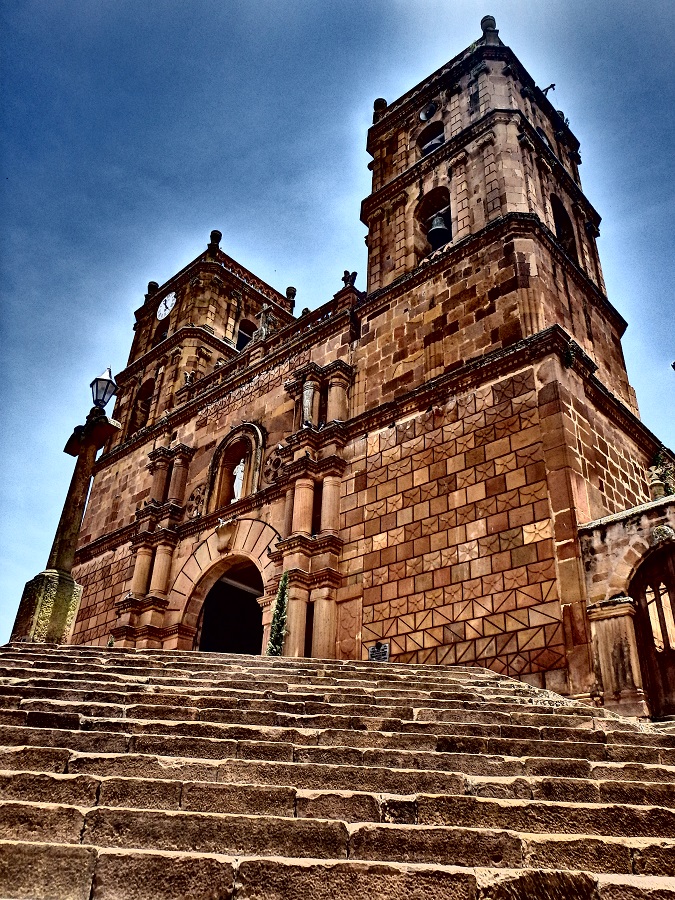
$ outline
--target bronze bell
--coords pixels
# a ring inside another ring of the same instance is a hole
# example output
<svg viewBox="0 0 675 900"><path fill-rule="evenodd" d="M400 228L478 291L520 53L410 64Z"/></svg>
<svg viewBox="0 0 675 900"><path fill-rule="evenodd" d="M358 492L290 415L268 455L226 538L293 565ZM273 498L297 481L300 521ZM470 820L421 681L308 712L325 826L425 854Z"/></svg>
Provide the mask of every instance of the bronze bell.
<svg viewBox="0 0 675 900"><path fill-rule="evenodd" d="M439 213L434 215L427 233L427 238L433 250L438 249L449 241L451 237L450 229L447 227L444 216Z"/></svg>

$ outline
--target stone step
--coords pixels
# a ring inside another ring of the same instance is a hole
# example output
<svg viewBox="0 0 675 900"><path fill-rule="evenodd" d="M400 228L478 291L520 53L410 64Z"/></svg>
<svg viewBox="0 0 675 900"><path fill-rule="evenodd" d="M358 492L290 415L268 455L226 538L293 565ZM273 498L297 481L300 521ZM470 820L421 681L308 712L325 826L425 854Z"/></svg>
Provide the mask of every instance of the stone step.
<svg viewBox="0 0 675 900"><path fill-rule="evenodd" d="M671 734L480 669L234 656L184 652L11 645L0 652L0 809L0 896L110 898L228 897L234 900L350 897L367 891L377 898L467 897L473 900L523 900L536 897L571 900L662 900L675 897L675 828L675 741Z"/></svg>
<svg viewBox="0 0 675 900"><path fill-rule="evenodd" d="M0 799L56 803L84 806L127 806L142 809L187 809L216 812L337 818L350 822L395 822L413 824L417 821L417 795L359 791L333 790L304 791L291 786L172 780L170 767L162 779L117 777L47 772L39 765L33 770L0 770ZM675 809L675 784L605 781L589 782L579 779L552 778L543 776L510 777L465 776L459 789L464 795L488 798L653 806Z"/></svg>
<svg viewBox="0 0 675 900"><path fill-rule="evenodd" d="M189 729L191 733L216 735L219 729L224 736L227 728L259 728L263 725L232 722L231 710L163 705L139 705L123 706L96 704L79 704L74 701L51 701L27 699L20 702L20 706L4 709L5 723L10 724L26 724L38 721L45 723L51 719L57 725L59 721L90 730L116 730L145 731L155 728L146 722L164 722L169 724L171 733L180 727ZM402 733L408 734L410 746L431 748L436 746L435 739L444 736L562 742L583 739L582 743L675 749L675 737L664 734L583 729L555 726L471 723L463 722L438 723L400 720L388 720L388 724L400 726L386 730L396 731L399 747ZM339 717L333 722L328 716L324 717L326 723L319 728L304 728L306 717L296 715L293 720L304 730L319 732L345 731L344 717ZM337 743L330 735L324 740L302 740L303 743ZM372 726L382 721L371 717ZM354 723L350 722L349 731L354 731Z"/></svg>
<svg viewBox="0 0 675 900"><path fill-rule="evenodd" d="M291 828L287 816L226 814L212 812L147 810L119 807L87 808L54 804L8 801L0 803L0 839L91 845L95 847L226 854L230 856L250 855L301 858L415 862L467 867L503 866L512 870L523 866L632 874L634 850L638 850L646 866L655 874L670 874L675 856L675 842L647 834L639 838L598 839L593 836L604 832L568 829L564 834L535 834L513 827L507 831L484 821L484 810L479 826L452 825L362 824L349 825L337 819L295 818ZM577 805L569 810L591 825L604 813L607 821L617 809L610 807L591 810ZM420 812L434 804L439 798L420 798ZM665 817L651 814L656 827L663 826ZM648 817L648 811L640 811L643 823Z"/></svg>
<svg viewBox="0 0 675 900"><path fill-rule="evenodd" d="M675 879L647 874L592 874L585 872L485 867L474 871L459 867L403 862L378 862L355 860L278 859L266 857L233 857L217 854L108 849L69 844L0 841L0 893L7 897L29 897L41 900L57 897L61 900L141 900L188 897L192 900L212 900L216 897L246 900L294 900L310 896L314 900L363 900L364 895L383 900L421 900L432 896L436 900L519 900L548 897L578 900L671 900L675 897ZM641 870L639 852L632 864Z"/></svg>
<svg viewBox="0 0 675 900"><path fill-rule="evenodd" d="M185 757L179 758L130 752L125 754L76 752L69 754L61 771L120 776L166 778L169 770L171 777L186 780L221 781L273 785L294 785L302 789L341 790L347 783L352 790L380 791L401 794L424 792L464 793L464 777L507 778L558 778L588 781L670 784L675 783L675 770L657 766L580 763L573 765L559 761L528 758L510 760L463 755L455 757L455 765L446 770L394 769L390 767L334 765L242 759L215 760ZM20 767L25 754L38 752L34 749L0 750L0 769ZM48 747L46 753L55 752Z"/></svg>
<svg viewBox="0 0 675 900"><path fill-rule="evenodd" d="M103 677L91 678L81 671L73 674L68 672L68 681L82 690L121 692L129 689L178 693L194 693L201 688L202 695L221 696L242 701L271 700L289 703L334 703L337 699L342 706L399 708L407 710L424 709L440 713L445 710L470 709L492 710L500 712L512 707L526 711L562 715L583 715L587 708L559 703L543 704L535 695L513 696L501 693L482 694L474 692L424 692L420 691L398 692L383 690L366 694L341 688L330 689L321 685L314 691L289 690L287 685L244 686L240 685L215 684L211 681L202 683L192 677L180 681L173 679L112 679ZM4 694L14 694L28 690L40 691L52 688L63 676L63 672L50 672L42 674L28 674L24 677L0 678L0 691Z"/></svg>
<svg viewBox="0 0 675 900"><path fill-rule="evenodd" d="M217 726L204 724L206 731L203 736L193 734L188 727L199 723L117 721L124 730L72 729L73 724L96 725L88 721L74 723L71 717L35 712L29 720L29 726L3 725L1 742L7 746L40 746L63 747L80 752L123 754L137 753L171 757L193 757L204 759L272 760L299 763L360 767L380 766L399 769L420 769L488 774L474 769L477 764L493 772L499 767L503 775L521 775L522 760L527 758L531 766L539 760L540 774L589 777L589 763L624 764L660 766L675 778L675 768L666 765L672 757L672 752L640 748L565 742L461 738L442 736L437 740L437 750L396 750L367 746L318 745L271 738L273 734L268 730L251 731L251 739L212 737ZM285 736L314 741L318 736L289 730ZM349 741L351 733L345 731L345 738Z"/></svg>
<svg viewBox="0 0 675 900"><path fill-rule="evenodd" d="M579 716L574 709L567 714L558 709L543 708L532 705L518 707L507 715L499 715L503 709L492 710L490 704L449 701L437 701L437 708L367 704L346 704L323 700L303 702L274 696L236 697L231 696L191 698L183 694L154 694L135 691L126 695L116 692L112 695L101 691L70 692L66 690L54 695L53 690L42 686L5 685L0 688L9 699L4 708L17 709L15 697L21 697L26 709L32 708L29 701L36 700L39 709L51 697L56 700L76 702L84 697L89 698L85 703L97 705L115 700L114 709L127 716L129 706L150 707L159 705L171 708L178 714L182 709L247 709L260 712L268 717L274 714L348 716L372 717L375 711L379 717L412 720L421 723L451 723L476 717L487 723L495 721L532 727L582 727L607 733L612 731L631 732L641 736L631 742L647 744L653 735L655 745L668 747L673 745L673 736L653 729L616 727L625 725L625 720L611 723L607 720Z"/></svg>
<svg viewBox="0 0 675 900"><path fill-rule="evenodd" d="M3 728L3 742L9 745L41 743L39 735L42 730L70 732L73 749L111 748L104 752L125 752L127 748L144 752L142 747L153 746L153 753L224 758L243 756L247 744L254 758L288 759L303 762L319 761L338 764L344 760L357 765L379 764L405 768L445 768L445 757L464 753L507 757L538 756L545 758L668 765L675 757L671 748L571 740L519 739L450 734L438 736L431 751L423 749L417 735L410 738L411 749L405 749L403 737L397 750L381 747L376 739L368 740L369 732L363 732L360 740L338 746L337 735L329 733L325 742L319 740L319 730L267 728L259 726L238 726L238 731L224 723L186 722L175 720L96 719L75 714L27 711L25 725L6 723ZM321 732L342 731L341 737L351 742L351 730L321 728ZM158 749L166 742L167 752Z"/></svg>
<svg viewBox="0 0 675 900"><path fill-rule="evenodd" d="M344 721L359 718L366 721L376 718L371 716L350 716L336 713L337 704L329 703L308 707L325 711L307 713L307 705L289 700L287 706L281 705L287 701L264 698L247 701L234 699L226 692L201 695L174 693L73 690L69 688L9 686L0 686L0 709L28 709L60 711L60 703L75 707L74 711L89 715L109 715L151 718L203 719L209 721L218 721L217 717L234 722L248 710L261 714L260 724L275 725L275 717L322 716ZM427 717L424 709L410 711L417 716L412 727L418 731L433 727L435 733L450 733L454 724L478 724L541 728L570 728L576 734L580 729L608 734L618 732L645 735L645 743L654 734L659 745L664 734L624 719L596 718L591 715L559 714L553 707L534 713L530 707L517 707L515 711L475 709L459 703L443 711L442 721ZM401 721L400 708L392 721ZM156 714L157 706L163 709L161 716ZM372 704L367 711L372 712Z"/></svg>

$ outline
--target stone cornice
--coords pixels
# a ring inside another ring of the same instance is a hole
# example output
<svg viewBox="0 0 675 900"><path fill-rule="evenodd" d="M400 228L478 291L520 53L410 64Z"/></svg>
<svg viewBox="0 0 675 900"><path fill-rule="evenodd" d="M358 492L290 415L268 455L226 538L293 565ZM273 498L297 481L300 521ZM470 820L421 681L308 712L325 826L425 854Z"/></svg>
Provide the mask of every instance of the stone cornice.
<svg viewBox="0 0 675 900"><path fill-rule="evenodd" d="M158 361L172 350L180 346L183 341L193 339L201 341L220 353L236 359L241 355L232 346L201 326L193 325L184 325L179 328L162 342L139 357L131 363L123 370L114 377L119 386L123 386L136 375L142 373L152 361Z"/></svg>
<svg viewBox="0 0 675 900"><path fill-rule="evenodd" d="M534 213L509 213L492 221L478 232L468 236L457 243L448 244L428 256L412 271L402 275L394 281L366 296L356 311L359 317L370 314L382 305L402 295L448 266L491 243L505 239L507 235L512 237L535 236L545 244L547 249L586 293L595 306L611 319L621 336L628 324L596 284L588 276L563 250L552 234Z"/></svg>
<svg viewBox="0 0 675 900"><path fill-rule="evenodd" d="M316 481L320 480L324 475L341 475L346 466L345 460L337 456L334 455L320 459L316 459L310 456L305 456L288 463L283 470L283 483L302 477L309 477Z"/></svg>
<svg viewBox="0 0 675 900"><path fill-rule="evenodd" d="M624 404L603 386L595 374L597 366L581 349L566 331L557 324L509 346L475 358L453 371L438 376L396 399L364 412L346 423L347 435L352 439L387 426L393 422L434 405L442 404L448 397L467 392L489 381L494 381L554 352L567 367L574 367L583 380L601 393L603 399L598 404L609 417L622 427L630 426L638 443L661 446L653 434L628 409ZM570 366L570 354L573 358Z"/></svg>
<svg viewBox="0 0 675 900"><path fill-rule="evenodd" d="M330 553L339 554L344 542L337 535L329 533L320 534L313 536L298 533L277 542L274 550L269 550L268 555L273 561L278 562L291 552L300 551L311 557L321 553Z"/></svg>
<svg viewBox="0 0 675 900"><path fill-rule="evenodd" d="M632 437L647 454L653 455L662 445L651 431L617 398L595 376L596 364L580 349L567 332L558 325L553 325L541 332L507 347L473 359L454 371L438 376L399 398L362 413L347 422L328 427L313 434L329 443L336 441L333 432L340 432L345 441L356 438L446 400L450 396L466 392L485 382L494 380L536 361L553 352L569 366L570 348L574 348L572 367L581 376L595 405ZM229 518L239 518L256 509L283 498L290 482L301 473L326 474L334 465L344 467L347 463L337 456L324 461L305 458L289 464L288 471L271 485L232 504L227 510L217 510L207 516L191 519L177 526L175 532L180 539L215 528L226 511ZM80 564L131 541L139 528L133 523L93 541L78 550L75 564ZM326 462L326 471L321 467Z"/></svg>
<svg viewBox="0 0 675 900"><path fill-rule="evenodd" d="M579 142L547 97L539 88L512 50L501 42L497 45L487 45L480 39L468 48L388 105L378 122L372 125L368 132L367 147L369 151L375 141L385 133L403 122L417 109L433 98L442 89L453 86L461 77L470 73L481 61L503 61L510 65L521 84L533 91L539 105L559 130L563 131L566 143L573 149L578 149Z"/></svg>
<svg viewBox="0 0 675 900"><path fill-rule="evenodd" d="M627 520L635 516L639 517L653 513L657 514L662 514L671 506L675 508L675 495L670 495L612 514L603 517L578 526L578 530L580 534L591 532L600 527L606 527L618 522Z"/></svg>
<svg viewBox="0 0 675 900"><path fill-rule="evenodd" d="M604 385L600 379L594 375L584 383L586 395L596 408L602 410L623 431L631 437L636 443L648 456L653 457L661 449L666 451L671 461L675 462L675 456L657 437L631 410Z"/></svg>

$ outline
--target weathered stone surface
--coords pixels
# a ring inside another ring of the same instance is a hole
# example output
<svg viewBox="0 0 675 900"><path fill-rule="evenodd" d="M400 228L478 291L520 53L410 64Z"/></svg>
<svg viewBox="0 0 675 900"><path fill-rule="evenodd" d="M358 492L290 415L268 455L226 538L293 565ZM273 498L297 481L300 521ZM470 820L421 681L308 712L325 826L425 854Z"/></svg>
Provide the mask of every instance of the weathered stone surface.
<svg viewBox="0 0 675 900"><path fill-rule="evenodd" d="M83 841L101 847L141 848L209 853L217 852L232 855L254 854L309 857L347 858L348 832L344 823L304 819L295 821L291 830L287 819L273 817L171 812L98 808L87 813L84 825Z"/></svg>
<svg viewBox="0 0 675 900"><path fill-rule="evenodd" d="M0 839L28 841L40 841L60 843L79 843L84 823L83 811L75 807L44 803L40 804L12 801L5 801L0 804Z"/></svg>
<svg viewBox="0 0 675 900"><path fill-rule="evenodd" d="M239 865L236 882L236 896L242 900L305 900L308 896L315 900L360 900L367 895L385 900L427 900L431 895L437 900L476 900L476 880L474 875L468 872L409 866L402 864L386 864L370 862L339 862L295 861L290 864L272 859L266 860L243 860Z"/></svg>
<svg viewBox="0 0 675 900"><path fill-rule="evenodd" d="M100 850L97 859L92 900L156 900L160 897L185 898L192 900L229 900L233 895L234 876L233 861L219 856L173 854L156 852L152 854L118 850Z"/></svg>
<svg viewBox="0 0 675 900"><path fill-rule="evenodd" d="M22 900L90 900L91 885L97 854L93 848L58 844L28 843L0 840L0 896Z"/></svg>
<svg viewBox="0 0 675 900"><path fill-rule="evenodd" d="M412 668L250 657L231 659L203 654L177 654L179 675L169 654L105 651L73 648L36 654L43 663L39 691L64 681L73 665L82 684L105 668L134 671L133 708L143 707L144 718L134 718L124 702L120 718L80 716L77 695L66 701L78 729L3 726L15 739L49 740L50 746L0 748L0 839L52 860L58 872L70 870L67 856L49 856L51 847L85 849L84 878L63 889L63 897L75 896L161 900L190 885L190 897L355 897L367 891L380 899L432 896L493 900L595 900L669 896L675 841L674 769L660 762L642 762L644 752L669 753L662 735L627 720L586 717L567 701L521 725L518 701L524 691L540 705L551 697L478 670L418 668L419 681L411 687ZM224 719L201 730L195 719L165 718L166 699L184 697L183 681L190 682L191 709L201 709L196 681L230 699L229 676L236 685L250 684L267 719L277 719L288 695L321 697L322 716L306 715L307 699L285 725L241 721L238 705L218 708ZM380 717L382 707L413 693L434 704L454 703L452 721L441 723ZM35 685L31 649L0 651L7 673L14 658L30 683ZM39 862L34 888L27 874L17 897L62 900L45 893ZM629 762L553 755L561 745L586 757L619 747ZM503 718L493 723L472 721L483 695ZM105 705L106 690L119 695L115 679L98 682L96 703ZM349 693L360 698L358 718L341 715ZM166 658L160 690L143 677ZM469 700L447 700L459 680ZM109 749L82 752L82 737ZM264 697L261 674L277 687ZM149 741L147 753L136 752L137 741ZM489 752L497 739L501 753ZM200 677L191 681L190 665Z"/></svg>

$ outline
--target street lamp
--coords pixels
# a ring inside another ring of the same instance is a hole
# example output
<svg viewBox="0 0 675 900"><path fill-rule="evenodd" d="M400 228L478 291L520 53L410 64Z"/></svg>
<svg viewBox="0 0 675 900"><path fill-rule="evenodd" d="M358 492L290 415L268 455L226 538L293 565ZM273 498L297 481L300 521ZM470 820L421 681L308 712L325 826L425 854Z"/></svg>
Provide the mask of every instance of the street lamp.
<svg viewBox="0 0 675 900"><path fill-rule="evenodd" d="M71 574L83 516L97 453L120 428L119 423L105 415L104 408L116 391L117 387L109 367L103 374L91 382L93 405L84 424L76 426L63 451L76 458L76 463L47 564L46 569L26 583L10 640L29 642L62 643L67 640L81 598L82 588L74 580Z"/></svg>

